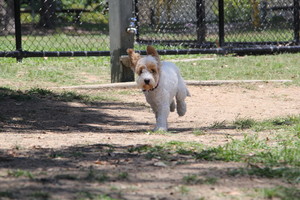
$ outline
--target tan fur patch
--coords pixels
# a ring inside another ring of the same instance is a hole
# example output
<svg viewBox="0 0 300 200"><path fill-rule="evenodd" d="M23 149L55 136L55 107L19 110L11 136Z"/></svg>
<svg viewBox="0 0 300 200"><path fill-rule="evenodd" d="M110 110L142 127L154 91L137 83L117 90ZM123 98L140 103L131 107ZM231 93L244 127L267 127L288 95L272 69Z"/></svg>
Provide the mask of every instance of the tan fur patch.
<svg viewBox="0 0 300 200"><path fill-rule="evenodd" d="M127 49L127 52L129 56L131 67L133 70L133 72L135 68L138 61L141 57L140 54L136 53L135 52L133 49Z"/></svg>
<svg viewBox="0 0 300 200"><path fill-rule="evenodd" d="M160 59L159 55L156 50L153 46L147 46L147 51L146 49L147 55L150 55L154 57L158 62L159 63L160 63Z"/></svg>

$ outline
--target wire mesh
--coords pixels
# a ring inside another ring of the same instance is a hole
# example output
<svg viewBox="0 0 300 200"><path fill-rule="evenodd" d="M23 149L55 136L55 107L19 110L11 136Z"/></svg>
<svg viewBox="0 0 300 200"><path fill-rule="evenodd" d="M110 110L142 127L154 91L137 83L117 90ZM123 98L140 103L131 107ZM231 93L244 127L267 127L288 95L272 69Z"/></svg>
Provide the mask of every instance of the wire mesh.
<svg viewBox="0 0 300 200"><path fill-rule="evenodd" d="M14 2L12 1L8 1L0 0L0 51L10 51L15 50L15 39L14 35L15 31L14 12Z"/></svg>
<svg viewBox="0 0 300 200"><path fill-rule="evenodd" d="M45 0L41 1L25 0L21 0L21 16L22 44L23 50L28 51L105 51L109 50L108 9L107 1L103 0ZM12 1L8 1L0 0L0 13L0 18L2 18L1 30L0 50L14 50L14 16L6 14L13 11L13 3L10 5ZM9 18L9 23L2 24L7 18Z"/></svg>
<svg viewBox="0 0 300 200"><path fill-rule="evenodd" d="M253 51L271 45L288 47L299 44L299 0L132 0L136 7L132 14L137 16L137 30L136 41L141 44L157 44L157 48L175 50L195 49L216 50L211 52L219 52L219 47L238 47L247 48ZM109 0L17 0L20 4L21 11L20 15L22 36L22 53L31 52L60 52L87 51L92 52L109 51L108 4ZM15 35L16 29L14 19L14 0L0 0L0 53L16 50L16 40ZM188 51L198 53L200 51ZM64 54L68 56L73 54Z"/></svg>
<svg viewBox="0 0 300 200"><path fill-rule="evenodd" d="M294 4L295 0L223 0L225 1L214 0L136 0L137 5L138 31L137 42L144 44L154 43L161 44L177 45L186 47L215 48L220 47L220 37L223 37L225 46L244 46L244 47L256 45L282 44L289 45L295 43L295 34L295 30L299 29L299 22L295 29L295 21L299 21L299 15L295 19L295 12L299 12L299 8L295 9ZM220 7L219 2L223 2L223 9L224 16L220 16ZM220 34L222 30L220 30L221 19L224 24L224 35Z"/></svg>

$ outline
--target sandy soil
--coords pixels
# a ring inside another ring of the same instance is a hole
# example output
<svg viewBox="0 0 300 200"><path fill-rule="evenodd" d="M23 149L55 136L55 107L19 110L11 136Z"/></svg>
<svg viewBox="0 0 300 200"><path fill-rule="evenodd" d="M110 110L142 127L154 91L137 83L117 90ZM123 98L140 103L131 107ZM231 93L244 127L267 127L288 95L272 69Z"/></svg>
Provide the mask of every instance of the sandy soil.
<svg viewBox="0 0 300 200"><path fill-rule="evenodd" d="M154 116L144 99L143 94L135 89L123 89L129 92L120 93L117 89L116 94L122 101L93 103L68 102L53 100L45 98L20 101L8 98L0 102L0 199L96 199L97 195L102 194L118 199L255 199L251 195L255 188L280 186L288 184L281 180L247 176L233 177L228 175L228 171L246 166L246 163L238 163L194 160L192 157L176 155L167 162L158 158L149 159L142 153L127 151L131 148L142 145L154 145L172 141L198 142L206 146L215 146L224 144L232 138L242 138L244 133L249 131L224 128L216 129L210 128L213 123L230 122L240 118L250 118L258 120L273 118L279 116L300 115L300 88L295 86L288 86L272 84L245 84L243 85L209 86L188 86L192 96L187 99L188 111L184 117L178 117L176 113L171 113L169 120L169 134L154 134L148 131L154 128ZM195 174L204 180L208 177L214 177L218 181L213 184L185 184L183 178L191 174ZM19 176L13 174L16 170L28 172ZM261 133L260 137L268 137L269 132ZM198 135L193 133L200 129L204 134ZM87 91L93 93L102 91Z"/></svg>

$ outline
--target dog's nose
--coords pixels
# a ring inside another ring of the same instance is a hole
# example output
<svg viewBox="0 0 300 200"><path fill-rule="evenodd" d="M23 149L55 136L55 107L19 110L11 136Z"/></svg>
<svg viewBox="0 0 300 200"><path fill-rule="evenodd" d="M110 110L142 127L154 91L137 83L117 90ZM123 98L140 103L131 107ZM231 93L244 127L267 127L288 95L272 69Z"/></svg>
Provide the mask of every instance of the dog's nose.
<svg viewBox="0 0 300 200"><path fill-rule="evenodd" d="M145 84L149 84L150 83L150 79L144 79Z"/></svg>

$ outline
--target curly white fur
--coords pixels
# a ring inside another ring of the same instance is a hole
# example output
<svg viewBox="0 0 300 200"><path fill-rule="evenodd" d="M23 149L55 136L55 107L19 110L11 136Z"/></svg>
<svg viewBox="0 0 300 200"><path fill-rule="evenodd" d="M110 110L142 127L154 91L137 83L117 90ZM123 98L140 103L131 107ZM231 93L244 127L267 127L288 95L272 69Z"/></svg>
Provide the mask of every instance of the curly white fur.
<svg viewBox="0 0 300 200"><path fill-rule="evenodd" d="M170 62L161 62L158 55L156 51L152 46L147 46L147 56L143 57L136 53L131 49L127 50L131 62L132 68L138 75L137 82L138 86L142 89L145 95L147 101L150 105L152 109L155 114L156 120L156 126L154 131L161 130L168 131L168 126L167 120L169 113L174 111L177 103L177 112L179 116L185 115L186 111L186 107L185 98L190 95L188 90L183 79L180 74L179 70L175 64ZM176 99L176 105L174 100L174 99Z"/></svg>

